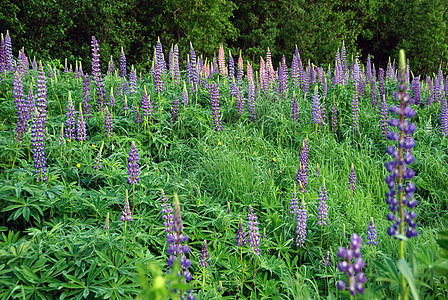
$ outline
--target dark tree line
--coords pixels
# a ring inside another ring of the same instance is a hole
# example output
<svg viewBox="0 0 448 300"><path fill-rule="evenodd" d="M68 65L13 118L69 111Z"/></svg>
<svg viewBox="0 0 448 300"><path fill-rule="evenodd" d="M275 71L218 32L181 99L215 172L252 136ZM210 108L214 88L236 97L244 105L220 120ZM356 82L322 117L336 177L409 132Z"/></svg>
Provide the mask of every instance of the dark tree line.
<svg viewBox="0 0 448 300"><path fill-rule="evenodd" d="M67 57L69 61L82 60L88 70L90 65L89 57L91 36L95 35L99 41L104 65L110 55L117 59L122 46L130 63L138 64L139 68L148 68L156 41L159 36L167 54L171 44L178 43L184 59L191 41L197 53L210 57L216 52L221 43L235 55L241 50L244 57L258 64L260 56L265 56L268 46L271 50L274 62L278 63L283 55L290 61L296 44L303 60L310 60L316 64L334 63L335 53L344 41L350 55L357 52L364 58L370 53L376 66L385 66L389 57L395 58L399 48L405 49L411 62L411 69L417 73L436 72L440 64L446 70L448 58L448 2L444 0L416 0L412 1L376 0L360 0L356 1L334 0L323 1L311 0L160 0L156 1L134 0L107 1L103 0L0 0L0 32L10 31L15 56L21 47L25 47L27 54L39 58L57 58L62 60Z"/></svg>

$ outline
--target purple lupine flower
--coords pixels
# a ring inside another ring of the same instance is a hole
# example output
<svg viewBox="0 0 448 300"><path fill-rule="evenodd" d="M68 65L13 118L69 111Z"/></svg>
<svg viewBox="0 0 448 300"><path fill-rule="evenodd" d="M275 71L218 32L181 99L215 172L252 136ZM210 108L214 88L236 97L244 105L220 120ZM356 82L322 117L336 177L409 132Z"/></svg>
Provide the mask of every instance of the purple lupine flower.
<svg viewBox="0 0 448 300"><path fill-rule="evenodd" d="M4 47L6 55L5 58L6 58L5 63L5 70L9 72L14 70L14 60L12 52L12 44L11 40L8 29L5 37L4 40Z"/></svg>
<svg viewBox="0 0 448 300"><path fill-rule="evenodd" d="M66 109L65 134L66 137L69 142L75 139L76 126L75 117L75 110L72 98L71 99L71 94L69 91L68 101Z"/></svg>
<svg viewBox="0 0 448 300"><path fill-rule="evenodd" d="M303 143L299 158L300 160L299 169L296 176L296 184L300 186L300 190L303 194L307 191L307 187L308 169L308 153L309 151L307 143L305 138Z"/></svg>
<svg viewBox="0 0 448 300"><path fill-rule="evenodd" d="M209 87L209 95L211 103L212 110L213 124L214 122L215 131L223 131L222 123L221 118L220 111L220 107L219 98L220 100L217 84L209 84L208 89Z"/></svg>
<svg viewBox="0 0 448 300"><path fill-rule="evenodd" d="M448 134L448 112L447 101L446 97L441 97L441 111L440 115L441 129L441 136L445 137L446 138Z"/></svg>
<svg viewBox="0 0 448 300"><path fill-rule="evenodd" d="M190 80L193 84L193 90L197 90L199 87L199 74L197 68L197 66L196 53L190 41L190 65L191 71L190 76Z"/></svg>
<svg viewBox="0 0 448 300"><path fill-rule="evenodd" d="M249 206L248 223L248 228L249 242L251 249L252 247L253 252L259 256L261 255L260 252L259 246L260 244L259 231L256 213L255 214L251 205Z"/></svg>
<svg viewBox="0 0 448 300"><path fill-rule="evenodd" d="M237 247L241 247L245 245L246 245L247 242L245 232L243 227L243 223L241 218L240 220L239 227L236 236L236 243Z"/></svg>
<svg viewBox="0 0 448 300"><path fill-rule="evenodd" d="M97 102L99 111L101 109L105 106L106 91L105 90L103 81L101 76L99 47L98 42L95 37L96 36L92 36L91 46L92 48L92 78L96 88Z"/></svg>
<svg viewBox="0 0 448 300"><path fill-rule="evenodd" d="M393 146L389 146L385 151L394 158L385 164L386 169L390 174L386 176L385 180L388 185L389 190L386 194L386 202L389 206L390 213L387 215L387 219L395 223L387 229L388 234L396 238L396 234L405 235L409 238L417 236L415 217L416 213L412 209L419 203L413 198L413 194L416 189L415 184L410 181L416 172L408 167L415 159L411 153L404 153L404 149L412 149L416 142L411 138L405 142L404 137L407 134L411 134L415 131L416 127L414 123L410 123L407 119L412 118L416 113L409 105L409 97L406 92L407 87L405 79L405 66L406 68L404 51L400 50L400 57L398 87L398 99L401 107L391 106L389 110L392 114L397 114L400 119L390 118L389 125L398 129L399 133L391 130L388 134L388 139L392 141L399 141L398 145L398 149ZM407 209L402 207L407 205ZM394 214L398 212L398 217Z"/></svg>
<svg viewBox="0 0 448 300"><path fill-rule="evenodd" d="M82 99L83 99L82 103L83 107L83 111L85 112L87 118L91 118L92 117L92 113L91 106L89 103L90 97L90 78L89 74L85 74L83 82L83 90Z"/></svg>
<svg viewBox="0 0 448 300"><path fill-rule="evenodd" d="M104 145L104 141L103 141L99 151L97 155L94 160L92 167L94 170L93 172L102 168L102 153Z"/></svg>
<svg viewBox="0 0 448 300"><path fill-rule="evenodd" d="M161 203L162 201L161 207L161 211L163 215L162 217L164 221L163 223L165 232L168 233L172 232L173 222L173 217L172 212L173 210L170 203L169 203L167 198L162 188L161 193Z"/></svg>
<svg viewBox="0 0 448 300"><path fill-rule="evenodd" d="M178 44L174 45L173 56L173 79L176 84L180 84L180 78L179 59L179 55Z"/></svg>
<svg viewBox="0 0 448 300"><path fill-rule="evenodd" d="M179 276L183 276L187 282L192 281L192 276L188 269L191 266L191 262L185 255L190 251L190 247L186 244L182 245L182 243L186 243L189 240L188 235L185 235L182 233L183 229L179 200L177 194L174 195L173 215L174 213L172 232L167 234L167 241L169 245L167 251L169 257L167 260L168 267L172 267L175 260L180 258L181 270ZM191 295L191 291L188 291L188 299L196 299Z"/></svg>
<svg viewBox="0 0 448 300"><path fill-rule="evenodd" d="M283 56L282 59L279 70L279 77L278 81L279 85L279 91L281 95L281 97L285 97L285 93L288 87L288 73L285 56Z"/></svg>
<svg viewBox="0 0 448 300"><path fill-rule="evenodd" d="M199 260L199 266L206 268L210 266L209 259L210 257L208 249L206 240L204 240Z"/></svg>
<svg viewBox="0 0 448 300"><path fill-rule="evenodd" d="M143 116L145 117L146 122L150 121L148 120L151 115L151 104L149 96L147 93L146 86L144 86L144 90L143 95L141 101L141 108L143 112Z"/></svg>
<svg viewBox="0 0 448 300"><path fill-rule="evenodd" d="M49 73L48 78L53 78L54 76L53 70L51 66L49 66Z"/></svg>
<svg viewBox="0 0 448 300"><path fill-rule="evenodd" d="M179 107L179 102L176 95L173 96L173 101L171 115L171 123L174 124L176 123L178 117Z"/></svg>
<svg viewBox="0 0 448 300"><path fill-rule="evenodd" d="M114 74L115 70L115 65L113 60L113 56L111 54L110 58L110 62L109 60L107 75L112 76Z"/></svg>
<svg viewBox="0 0 448 300"><path fill-rule="evenodd" d="M35 173L37 174L36 181L46 181L48 180L46 164L46 160L44 144L45 139L44 136L44 130L46 122L47 114L46 95L47 97L46 80L42 65L41 60L39 63L39 68L37 80L37 92L36 107L33 114L32 123L32 131L31 138L34 166L36 169Z"/></svg>
<svg viewBox="0 0 448 300"><path fill-rule="evenodd" d="M356 172L355 172L353 163L352 162L351 171L349 177L348 186L350 190L354 191L357 187L356 188L357 181Z"/></svg>
<svg viewBox="0 0 448 300"><path fill-rule="evenodd" d="M372 76L371 79L370 84L371 82L371 103L372 107L376 110L376 106L378 105L376 89L376 77Z"/></svg>
<svg viewBox="0 0 448 300"><path fill-rule="evenodd" d="M317 163L315 174L314 176L317 177L321 176L320 175L319 165Z"/></svg>
<svg viewBox="0 0 448 300"><path fill-rule="evenodd" d="M353 93L352 104L352 113L353 127L356 133L357 132L359 131L359 105L358 107L359 97L358 90L355 85L355 89Z"/></svg>
<svg viewBox="0 0 448 300"><path fill-rule="evenodd" d="M325 186L325 182L324 182L321 187L319 195L318 218L317 224L323 226L321 225L327 226L326 220L328 216L328 206L326 202L328 199L328 195Z"/></svg>
<svg viewBox="0 0 448 300"><path fill-rule="evenodd" d="M330 251L327 251L322 261L321 262L324 267L329 267L331 265L330 260Z"/></svg>
<svg viewBox="0 0 448 300"><path fill-rule="evenodd" d="M113 92L113 87L111 87L111 89L109 101L109 107L114 107L115 105L115 98Z"/></svg>
<svg viewBox="0 0 448 300"><path fill-rule="evenodd" d="M290 209L291 219L295 219L299 209L299 202L297 196L296 189L296 185L294 185L294 189L292 193L292 196L290 202Z"/></svg>
<svg viewBox="0 0 448 300"><path fill-rule="evenodd" d="M19 60L19 64L18 69L19 69L21 74L24 75L28 74L29 66L29 62L27 56L26 56L24 48L22 46L22 48L19 52L19 57L18 55Z"/></svg>
<svg viewBox="0 0 448 300"><path fill-rule="evenodd" d="M22 140L22 137L26 130L28 120L27 119L27 114L29 114L27 104L23 92L23 86L20 73L16 71L14 74L13 87L13 96L16 108L17 108L17 113L18 119L16 128L16 132L15 136L17 140Z"/></svg>
<svg viewBox="0 0 448 300"><path fill-rule="evenodd" d="M37 64L35 56L34 57L32 63L32 69L33 71L37 71Z"/></svg>
<svg viewBox="0 0 448 300"><path fill-rule="evenodd" d="M337 254L339 258L344 259L338 263L338 269L343 272L348 276L348 285L344 280L339 280L337 284L337 288L341 291L347 289L353 297L358 293L363 294L364 290L363 283L365 283L367 279L363 273L361 269L365 267L365 263L362 258L360 249L362 244L362 238L355 233L353 233L350 244L348 249L340 247Z"/></svg>
<svg viewBox="0 0 448 300"><path fill-rule="evenodd" d="M238 115L241 116L243 113L245 102L245 100L242 86L237 85L235 88L237 96L236 110Z"/></svg>
<svg viewBox="0 0 448 300"><path fill-rule="evenodd" d="M318 91L318 87L316 84L315 88L314 93L312 100L312 120L315 125L319 124L320 126L322 123L322 119L321 108L320 99Z"/></svg>
<svg viewBox="0 0 448 300"><path fill-rule="evenodd" d="M133 184L132 185L136 184L140 181L139 174L140 173L139 168L139 163L138 165L139 159L139 155L136 148L135 144L132 140L131 145L131 147L129 152L128 163L128 176L129 174L128 180L129 184Z"/></svg>
<svg viewBox="0 0 448 300"><path fill-rule="evenodd" d="M137 93L137 78L136 69L135 71L133 64L131 67L131 71L129 77L129 92L130 94L134 94Z"/></svg>
<svg viewBox="0 0 448 300"><path fill-rule="evenodd" d="M228 73L229 82L230 94L232 96L237 97L237 92L235 86L236 88L235 81L235 66L233 58L230 51L229 50L229 54Z"/></svg>
<svg viewBox="0 0 448 300"><path fill-rule="evenodd" d="M337 131L337 125L338 121L337 119L338 111L337 106L335 102L335 98L333 96L333 105L331 110L332 114L331 115L331 119L332 131L335 132Z"/></svg>
<svg viewBox="0 0 448 300"><path fill-rule="evenodd" d="M86 132L86 124L83 115L82 109L82 105L80 102L79 107L79 114L77 128L77 137L78 141L84 141L86 138L87 133Z"/></svg>
<svg viewBox="0 0 448 300"><path fill-rule="evenodd" d="M153 71L153 77L155 89L158 93L161 93L163 90L163 85L162 72L161 67L160 67L156 57L154 57L153 66L154 64Z"/></svg>
<svg viewBox="0 0 448 300"><path fill-rule="evenodd" d="M293 95L291 103L291 115L292 119L296 124L298 121L298 105L296 97L295 91L293 91Z"/></svg>
<svg viewBox="0 0 448 300"><path fill-rule="evenodd" d="M248 105L250 116L250 120L253 122L255 122L256 117L255 104L255 87L254 83L253 78L248 78L249 82L248 83ZM248 69L252 70L252 66L248 65Z"/></svg>
<svg viewBox="0 0 448 300"><path fill-rule="evenodd" d="M161 74L164 75L166 72L166 64L163 53L162 45L160 41L160 39L158 36L158 40L156 44L156 52L157 64L160 69Z"/></svg>
<svg viewBox="0 0 448 300"><path fill-rule="evenodd" d="M182 94L181 101L182 106L187 106L189 102L187 89L186 88L186 84L184 80L184 86Z"/></svg>
<svg viewBox="0 0 448 300"><path fill-rule="evenodd" d="M126 59L125 54L123 48L124 47L121 47L120 60L120 74L121 78L126 78L127 76L126 63Z"/></svg>
<svg viewBox="0 0 448 300"><path fill-rule="evenodd" d="M128 192L126 189L126 195L124 204L121 217L120 216L120 221L132 221L132 211L131 213L128 197Z"/></svg>
<svg viewBox="0 0 448 300"><path fill-rule="evenodd" d="M135 110L136 117L135 118L135 123L137 124L141 124L142 122L142 118L140 113L138 107L133 106L133 107Z"/></svg>
<svg viewBox="0 0 448 300"><path fill-rule="evenodd" d="M428 92L429 90L428 96L426 102L426 107L429 107L433 101L434 95L434 90L432 82L429 78L429 76L427 76L427 83L429 80L428 87Z"/></svg>
<svg viewBox="0 0 448 300"><path fill-rule="evenodd" d="M327 77L324 77L322 87L323 92L322 93L324 99L323 102L324 103L327 96L328 87L327 82Z"/></svg>
<svg viewBox="0 0 448 300"><path fill-rule="evenodd" d="M106 105L105 120L105 127L106 137L111 138L113 134L113 129L112 116L110 115L108 107Z"/></svg>
<svg viewBox="0 0 448 300"><path fill-rule="evenodd" d="M378 246L378 242L376 242L377 236L377 230L372 217L370 218L370 222L367 229L367 243L365 244L369 245L372 244L376 246L377 244Z"/></svg>
<svg viewBox="0 0 448 300"><path fill-rule="evenodd" d="M416 106L419 107L421 103L421 97L420 82L420 78L419 76L413 78L411 86L412 86L413 96L413 101Z"/></svg>
<svg viewBox="0 0 448 300"><path fill-rule="evenodd" d="M127 101L127 97L125 94L124 98L124 102L123 109L125 112L126 113L129 109Z"/></svg>
<svg viewBox="0 0 448 300"><path fill-rule="evenodd" d="M388 108L386 99L385 94L382 99L381 106L381 124L383 139L387 139L387 136L389 132L388 123L387 124L388 114Z"/></svg>
<svg viewBox="0 0 448 300"><path fill-rule="evenodd" d="M296 240L296 245L299 246L303 248L305 244L306 234L307 215L307 211L305 207L304 196L302 193L302 200L300 208L298 209L297 216L296 235L297 233Z"/></svg>

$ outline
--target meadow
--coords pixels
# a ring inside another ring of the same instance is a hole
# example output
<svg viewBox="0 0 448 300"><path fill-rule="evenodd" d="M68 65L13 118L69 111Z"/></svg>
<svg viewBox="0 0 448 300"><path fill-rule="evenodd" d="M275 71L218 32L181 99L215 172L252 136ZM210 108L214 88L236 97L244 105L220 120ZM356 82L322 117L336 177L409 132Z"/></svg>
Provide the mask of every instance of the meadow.
<svg viewBox="0 0 448 300"><path fill-rule="evenodd" d="M159 41L151 59L151 69L137 74L136 67L126 65L126 56L102 58L96 39L92 37L92 66L85 66L66 60L41 61L26 57L24 48L16 58L11 51L11 39L5 34L0 49L0 299L238 299L446 299L448 295L448 236L446 215L448 199L448 112L447 108L448 80L442 73L416 76L412 71L412 61L390 59L386 69L376 68L369 60L346 52L343 44L330 65L317 66L300 58L299 48L278 63L271 60L269 49L260 62L249 62L237 54L216 48L218 56L206 58L195 52L192 43L187 57L179 57L178 45L165 49Z"/></svg>

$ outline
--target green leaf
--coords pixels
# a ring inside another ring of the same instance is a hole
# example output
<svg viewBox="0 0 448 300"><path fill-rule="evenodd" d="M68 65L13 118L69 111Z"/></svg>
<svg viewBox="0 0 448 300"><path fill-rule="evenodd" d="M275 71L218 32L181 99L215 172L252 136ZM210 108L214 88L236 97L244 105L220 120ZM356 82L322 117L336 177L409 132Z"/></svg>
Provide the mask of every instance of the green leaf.
<svg viewBox="0 0 448 300"><path fill-rule="evenodd" d="M400 259L397 264L398 268L409 284L413 296L415 300L419 300L419 295L415 284L415 280L411 270L407 263L404 259Z"/></svg>

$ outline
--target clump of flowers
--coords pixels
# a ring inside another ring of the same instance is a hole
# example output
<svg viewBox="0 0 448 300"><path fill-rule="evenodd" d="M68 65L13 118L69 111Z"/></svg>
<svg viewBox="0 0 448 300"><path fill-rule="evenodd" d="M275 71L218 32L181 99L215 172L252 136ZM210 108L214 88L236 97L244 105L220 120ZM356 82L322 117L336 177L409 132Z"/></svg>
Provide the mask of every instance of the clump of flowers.
<svg viewBox="0 0 448 300"><path fill-rule="evenodd" d="M173 223L173 217L172 212L173 210L170 203L168 203L168 200L162 188L161 193L161 203L162 201L161 207L161 211L163 215L162 217L164 221L163 224L165 228L166 229L164 229L166 233L170 233L172 231Z"/></svg>
<svg viewBox="0 0 448 300"><path fill-rule="evenodd" d="M337 284L337 288L342 291L347 289L353 297L358 293L362 294L364 291L363 283L365 283L367 279L363 273L361 269L365 267L365 263L362 258L360 249L362 244L362 238L355 233L353 233L350 244L348 249L340 247L337 254L339 258L344 259L338 263L338 269L343 272L348 276L348 282L341 280L339 280Z"/></svg>
<svg viewBox="0 0 448 300"><path fill-rule="evenodd" d="M307 214L307 211L305 207L304 195L302 192L302 199L300 208L298 209L297 216L296 234L297 234L296 240L296 244L297 246L304 247L306 235Z"/></svg>

